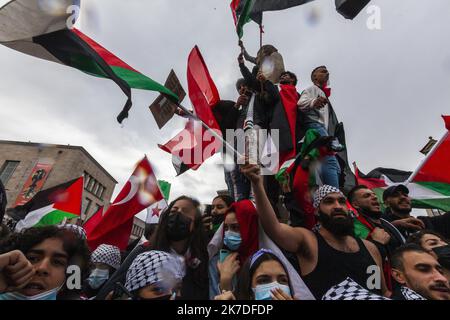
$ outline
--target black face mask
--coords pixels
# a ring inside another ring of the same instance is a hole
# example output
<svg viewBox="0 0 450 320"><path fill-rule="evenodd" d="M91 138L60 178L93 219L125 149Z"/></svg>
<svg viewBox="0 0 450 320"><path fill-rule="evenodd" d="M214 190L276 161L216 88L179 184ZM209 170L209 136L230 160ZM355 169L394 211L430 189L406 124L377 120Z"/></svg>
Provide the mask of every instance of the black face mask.
<svg viewBox="0 0 450 320"><path fill-rule="evenodd" d="M166 228L167 236L170 241L179 241L184 240L189 237L191 233L190 228L192 220L180 213L174 213L169 216L168 221Z"/></svg>
<svg viewBox="0 0 450 320"><path fill-rule="evenodd" d="M437 247L432 249L434 252L438 257L438 262L445 268L450 270L450 245L446 245L446 246Z"/></svg>
<svg viewBox="0 0 450 320"><path fill-rule="evenodd" d="M219 226L220 226L221 222L222 224L225 218L225 215L223 214L219 214L221 215L213 215L211 220L214 227Z"/></svg>
<svg viewBox="0 0 450 320"><path fill-rule="evenodd" d="M320 211L319 210L319 215L318 219L323 227L337 237L341 237L354 234L354 228L353 219L349 214L346 219L340 218L336 219Z"/></svg>

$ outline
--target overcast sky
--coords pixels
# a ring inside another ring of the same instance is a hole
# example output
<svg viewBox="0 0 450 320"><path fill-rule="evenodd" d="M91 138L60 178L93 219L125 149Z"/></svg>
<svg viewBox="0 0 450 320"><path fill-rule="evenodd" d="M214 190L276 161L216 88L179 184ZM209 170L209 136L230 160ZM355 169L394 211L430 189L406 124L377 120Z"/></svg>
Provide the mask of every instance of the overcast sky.
<svg viewBox="0 0 450 320"><path fill-rule="evenodd" d="M331 73L332 101L339 119L345 123L350 162L356 161L364 173L380 166L413 171L423 158L419 151L431 136L439 139L445 131L440 114L450 114L450 44L447 39L450 29L450 0L372 0L381 10L381 30L368 30L366 23L369 16L364 10L354 21L346 20L335 11L334 0L317 0L309 4L283 11L266 13L264 17L264 43L275 45L283 56L286 68L298 74L300 91L310 85L309 73L317 65L326 65ZM219 156L209 159L197 172L188 172L176 178L170 155L158 149L157 144L166 142L184 127L184 120L176 117L163 129L159 131L148 107L158 95L152 92L133 90L134 105L123 127L115 120L127 98L112 81L94 78L73 69L27 56L0 46L0 139L84 146L119 182L115 195L128 179L136 163L147 154L159 177L172 183L171 199L184 193L210 203L217 190L226 188ZM240 73L236 60L239 50L228 0L83 0L80 29L138 70L155 80L163 83L171 68L175 70L186 90L186 66L188 54L198 44L223 99L236 99L234 84ZM258 26L252 22L245 27L244 41L251 53L255 53L259 45ZM184 104L189 105L187 97Z"/></svg>

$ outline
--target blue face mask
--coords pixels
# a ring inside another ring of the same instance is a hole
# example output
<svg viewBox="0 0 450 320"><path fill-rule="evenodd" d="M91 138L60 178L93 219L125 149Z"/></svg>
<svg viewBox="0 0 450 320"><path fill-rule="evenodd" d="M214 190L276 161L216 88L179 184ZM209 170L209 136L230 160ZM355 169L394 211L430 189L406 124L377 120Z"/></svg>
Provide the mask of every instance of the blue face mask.
<svg viewBox="0 0 450 320"><path fill-rule="evenodd" d="M60 287L32 296L27 296L17 292L11 292L3 294L0 295L0 300L56 300L57 294L61 287Z"/></svg>
<svg viewBox="0 0 450 320"><path fill-rule="evenodd" d="M272 300L272 295L271 291L276 288L279 288L283 290L287 295L292 296L291 293L289 286L280 284L276 281L271 283L262 285L257 285L256 288L252 288L255 298L255 300Z"/></svg>
<svg viewBox="0 0 450 320"><path fill-rule="evenodd" d="M94 269L91 273L87 280L89 284L92 289L97 289L109 279L109 271L105 269Z"/></svg>
<svg viewBox="0 0 450 320"><path fill-rule="evenodd" d="M241 236L239 233L231 231L226 231L224 235L224 239L223 241L225 246L231 250L232 251L237 251L239 248L241 244L242 240Z"/></svg>

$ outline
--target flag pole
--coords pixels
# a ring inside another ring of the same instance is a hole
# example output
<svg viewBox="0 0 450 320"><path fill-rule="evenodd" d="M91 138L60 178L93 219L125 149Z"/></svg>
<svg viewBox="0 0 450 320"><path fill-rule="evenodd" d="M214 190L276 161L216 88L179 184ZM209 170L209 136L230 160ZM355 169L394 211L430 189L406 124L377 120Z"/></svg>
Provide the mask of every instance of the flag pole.
<svg viewBox="0 0 450 320"><path fill-rule="evenodd" d="M260 48L262 48L263 44L263 32L264 34L263 25L261 24L259 25L260 33Z"/></svg>
<svg viewBox="0 0 450 320"><path fill-rule="evenodd" d="M213 136L220 140L227 149L228 151L232 151L234 154L235 152L238 157L244 157L237 150L226 141L224 140L222 136L218 134L196 115L192 112L179 103L177 103L177 106L184 112L197 121L201 123L203 127L211 132Z"/></svg>
<svg viewBox="0 0 450 320"><path fill-rule="evenodd" d="M448 130L439 141L439 142L435 144L428 154L426 156L420 163L418 167L416 169L405 182L407 184L411 183L423 166L429 159L434 153L437 149L443 142L449 134Z"/></svg>

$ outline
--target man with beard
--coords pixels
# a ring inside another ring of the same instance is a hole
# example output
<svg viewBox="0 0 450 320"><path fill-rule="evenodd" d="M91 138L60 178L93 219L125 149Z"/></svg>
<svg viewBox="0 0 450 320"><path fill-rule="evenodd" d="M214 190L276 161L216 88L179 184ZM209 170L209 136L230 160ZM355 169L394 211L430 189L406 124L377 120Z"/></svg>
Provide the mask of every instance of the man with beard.
<svg viewBox="0 0 450 320"><path fill-rule="evenodd" d="M448 281L444 276L442 267L434 257L419 246L415 244L409 244L399 248L392 256L392 277L402 286L394 292L393 299L398 300L424 299L431 300L450 300L450 289Z"/></svg>
<svg viewBox="0 0 450 320"><path fill-rule="evenodd" d="M382 265L381 256L375 245L368 241L353 237L353 219L349 214L345 197L339 189L326 185L319 188L314 195L314 206L320 222L320 229L316 232L312 232L308 229L289 226L278 221L264 190L260 169L257 165L245 164L242 168L243 173L251 180L255 195L257 209L262 226L269 237L279 246L286 251L296 253L300 268L302 277L308 287L317 299L321 299L328 289L349 277L364 287L378 294L391 295L386 288L383 272L381 270ZM372 282L373 277L380 281Z"/></svg>
<svg viewBox="0 0 450 320"><path fill-rule="evenodd" d="M382 212L378 199L375 193L365 185L359 185L350 190L348 196L349 202L357 212L354 221L354 226L355 236L360 238L369 240L375 244L380 252L383 262L383 267L387 286L391 291L395 284L392 280L391 274L390 257L394 250L405 243L405 239L397 228L387 221L381 218Z"/></svg>
<svg viewBox="0 0 450 320"><path fill-rule="evenodd" d="M365 239L372 240L382 254L390 255L395 249L405 243L405 239L397 228L389 222L381 218L382 215L381 206L375 193L365 185L358 185L348 192L348 199L353 208L357 210L358 217L355 220L355 236Z"/></svg>
<svg viewBox="0 0 450 320"><path fill-rule="evenodd" d="M383 218L390 222L398 228L405 238L409 237L412 234L423 229L427 229L435 231L441 234L446 238L450 238L450 212L447 213L440 216L431 217L425 216L419 216L417 219L411 216L412 207L411 203L411 199L409 196L409 189L404 185L400 184L400 185L391 186L384 191L383 196L383 200L387 208L384 214Z"/></svg>

